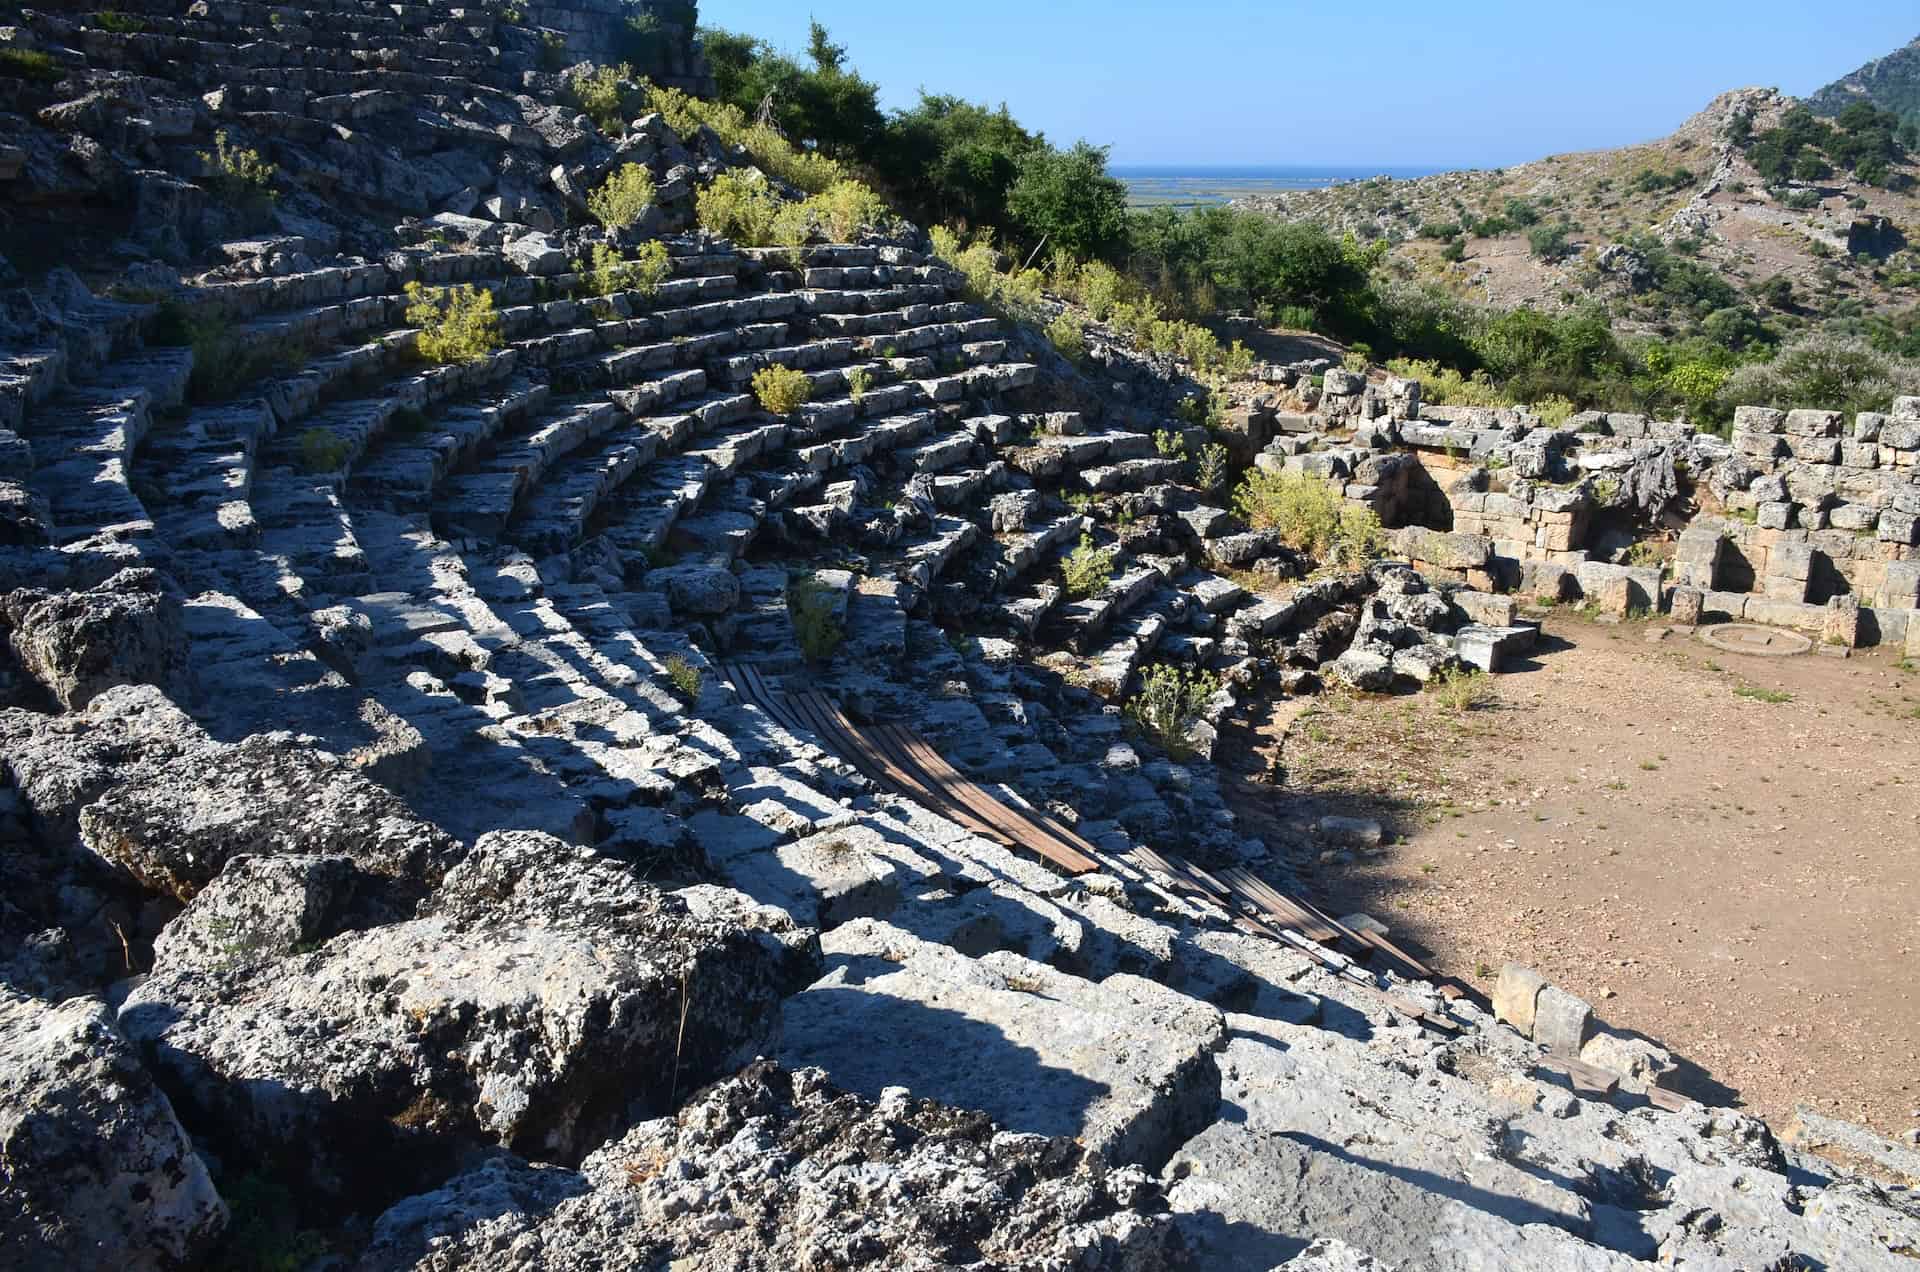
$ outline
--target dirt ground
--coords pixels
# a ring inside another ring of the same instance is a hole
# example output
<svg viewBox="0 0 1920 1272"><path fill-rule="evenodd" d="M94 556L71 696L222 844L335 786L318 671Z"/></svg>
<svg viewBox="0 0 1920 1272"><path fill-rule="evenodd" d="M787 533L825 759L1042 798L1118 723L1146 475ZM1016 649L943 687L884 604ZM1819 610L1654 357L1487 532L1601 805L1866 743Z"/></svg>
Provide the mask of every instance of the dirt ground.
<svg viewBox="0 0 1920 1272"><path fill-rule="evenodd" d="M1432 695L1384 697L1333 694L1304 705L1279 702L1252 740L1283 785L1254 787L1278 817L1313 806L1380 816L1394 833L1381 851L1322 860L1313 883L1336 912L1369 911L1447 971L1489 992L1500 964L1518 960L1589 1000L1609 1026L1658 1039L1686 1063L1674 1085L1716 1103L1742 1105L1781 1125L1798 1102L1900 1138L1920 1123L1920 668L1871 650L1842 661L1813 655L1773 659L1722 652L1689 635L1637 622L1608 627L1567 612L1548 616L1540 654L1491 682L1488 702L1455 712Z"/></svg>

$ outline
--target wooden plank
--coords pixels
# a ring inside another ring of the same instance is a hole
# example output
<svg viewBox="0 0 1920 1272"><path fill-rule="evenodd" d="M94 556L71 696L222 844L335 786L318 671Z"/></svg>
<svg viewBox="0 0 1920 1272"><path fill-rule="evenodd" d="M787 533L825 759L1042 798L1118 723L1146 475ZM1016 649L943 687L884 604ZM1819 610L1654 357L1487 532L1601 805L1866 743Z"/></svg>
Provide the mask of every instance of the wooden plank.
<svg viewBox="0 0 1920 1272"><path fill-rule="evenodd" d="M1608 1096L1617 1091L1620 1079L1618 1075L1610 1071L1582 1061L1554 1055L1541 1055L1535 1062L1537 1068L1568 1076L1577 1092L1588 1095Z"/></svg>
<svg viewBox="0 0 1920 1272"><path fill-rule="evenodd" d="M897 746L933 780L948 789L979 815L1003 829L1007 834L1076 873L1090 873L1101 868L1101 862L1071 841L1053 832L1048 825L1021 809L995 798L991 793L959 772L925 741L900 725L878 726L873 732ZM1036 835L1053 843L1033 842Z"/></svg>
<svg viewBox="0 0 1920 1272"><path fill-rule="evenodd" d="M1647 1099L1656 1106L1669 1111L1684 1112L1695 1106L1696 1102L1678 1092L1661 1086L1656 1083L1648 1088L1645 1092Z"/></svg>

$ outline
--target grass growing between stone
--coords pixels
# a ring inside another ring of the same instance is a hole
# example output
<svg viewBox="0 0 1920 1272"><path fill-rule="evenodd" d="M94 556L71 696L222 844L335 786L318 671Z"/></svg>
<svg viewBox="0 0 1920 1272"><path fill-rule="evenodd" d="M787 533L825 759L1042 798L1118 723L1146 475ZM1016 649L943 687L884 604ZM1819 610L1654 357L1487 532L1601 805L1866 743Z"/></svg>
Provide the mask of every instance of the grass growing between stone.
<svg viewBox="0 0 1920 1272"><path fill-rule="evenodd" d="M1753 701L1776 705L1793 702L1793 695L1784 691L1774 690L1752 685L1742 685L1734 688L1733 692L1736 697Z"/></svg>
<svg viewBox="0 0 1920 1272"><path fill-rule="evenodd" d="M844 640L845 633L837 615L837 593L810 575L795 580L788 589L788 606L790 615L803 656L810 662L820 662L830 656Z"/></svg>

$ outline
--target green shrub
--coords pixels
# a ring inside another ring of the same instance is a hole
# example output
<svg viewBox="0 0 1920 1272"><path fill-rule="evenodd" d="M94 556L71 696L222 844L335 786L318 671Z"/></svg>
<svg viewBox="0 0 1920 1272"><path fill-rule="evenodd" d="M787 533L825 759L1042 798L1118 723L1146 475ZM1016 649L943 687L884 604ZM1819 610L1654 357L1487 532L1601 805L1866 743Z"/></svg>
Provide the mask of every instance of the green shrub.
<svg viewBox="0 0 1920 1272"><path fill-rule="evenodd" d="M1170 430L1156 430L1153 436L1156 452L1160 457L1183 460L1187 458L1185 437Z"/></svg>
<svg viewBox="0 0 1920 1272"><path fill-rule="evenodd" d="M201 152L200 160L213 169L209 179L215 191L230 202L241 205L251 202L269 201L276 197L273 185L278 166L265 161L258 150L231 145L228 132L221 130L215 133L215 152Z"/></svg>
<svg viewBox="0 0 1920 1272"><path fill-rule="evenodd" d="M1176 758L1183 758L1192 752L1187 738L1208 702L1220 689L1219 678L1203 670L1184 671L1171 665L1154 665L1141 672L1141 687L1126 703L1125 712L1160 748Z"/></svg>
<svg viewBox="0 0 1920 1272"><path fill-rule="evenodd" d="M804 658L817 663L827 658L838 648L845 634L837 615L839 596L836 590L821 583L816 577L807 576L796 580L789 587L788 598L789 611Z"/></svg>
<svg viewBox="0 0 1920 1272"><path fill-rule="evenodd" d="M1085 355L1087 348L1083 326L1073 317L1071 311L1064 311L1047 326L1045 333L1049 341L1059 353L1070 361L1078 362Z"/></svg>
<svg viewBox="0 0 1920 1272"><path fill-rule="evenodd" d="M676 693L689 704L697 702L701 694L703 680L702 673L682 656L677 654L669 657L665 663L665 671L670 684Z"/></svg>
<svg viewBox="0 0 1920 1272"><path fill-rule="evenodd" d="M300 451L302 468L307 474L317 475L337 472L344 464L350 451L346 440L323 428L315 427L304 431L300 438Z"/></svg>
<svg viewBox="0 0 1920 1272"><path fill-rule="evenodd" d="M1436 698L1443 706L1457 714L1463 714L1488 704L1494 695L1490 676L1476 668L1454 668L1443 673L1429 684Z"/></svg>
<svg viewBox="0 0 1920 1272"><path fill-rule="evenodd" d="M1208 443L1202 450L1198 461L1195 480L1200 489L1209 492L1217 491L1224 486L1229 476L1230 456L1226 446L1216 443Z"/></svg>
<svg viewBox="0 0 1920 1272"><path fill-rule="evenodd" d="M782 366L771 366L755 374L752 381L752 390L762 409L772 415L781 416L789 415L812 399L813 383L805 372Z"/></svg>
<svg viewBox="0 0 1920 1272"><path fill-rule="evenodd" d="M873 375L864 368L855 368L846 373L845 379L850 398L858 406L873 383Z"/></svg>
<svg viewBox="0 0 1920 1272"><path fill-rule="evenodd" d="M1576 411L1576 406L1570 399L1559 395L1551 395L1533 404L1533 410L1544 425L1550 428L1558 428L1565 424Z"/></svg>
<svg viewBox="0 0 1920 1272"><path fill-rule="evenodd" d="M416 435L426 430L430 424L429 417L421 410L411 407L401 407L393 412L388 421L388 427L390 431L399 435Z"/></svg>
<svg viewBox="0 0 1920 1272"><path fill-rule="evenodd" d="M743 246L767 246L772 243L774 223L781 210L780 200L764 182L755 180L741 173L729 171L719 175L696 195L696 217L701 227L711 233L730 239Z"/></svg>
<svg viewBox="0 0 1920 1272"><path fill-rule="evenodd" d="M93 26L105 31L122 34L138 34L147 30L147 23L137 16L118 11L102 10L93 15Z"/></svg>
<svg viewBox="0 0 1920 1272"><path fill-rule="evenodd" d="M669 126L683 138L690 138L703 126L711 128L727 146L746 148L760 169L810 194L820 194L848 176L844 167L825 155L796 147L774 125L752 121L738 105L722 101L703 101L675 88L648 86L648 107L662 114Z"/></svg>
<svg viewBox="0 0 1920 1272"><path fill-rule="evenodd" d="M607 228L617 230L635 225L653 204L656 189L650 173L646 166L628 162L612 172L601 186L587 195L588 214Z"/></svg>
<svg viewBox="0 0 1920 1272"><path fill-rule="evenodd" d="M297 1272L331 1252L326 1239L319 1231L299 1228L300 1209L291 1191L275 1178L251 1172L233 1180L221 1179L219 1190L230 1206L231 1221L203 1266L210 1272Z"/></svg>
<svg viewBox="0 0 1920 1272"><path fill-rule="evenodd" d="M1251 528L1276 530L1289 548L1318 559L1329 553L1341 531L1342 501L1331 482L1301 473L1271 471L1257 467L1249 470L1235 494L1235 508Z"/></svg>
<svg viewBox="0 0 1920 1272"><path fill-rule="evenodd" d="M404 287L407 299L406 322L419 329L416 347L421 357L431 362L445 364L478 362L505 344L502 326L492 294L465 283L450 288L430 287L411 281Z"/></svg>
<svg viewBox="0 0 1920 1272"><path fill-rule="evenodd" d="M1361 566L1376 560L1382 555L1385 545L1384 530L1378 516L1372 509L1356 504L1345 504L1341 510L1331 550L1331 558L1334 563L1350 568Z"/></svg>
<svg viewBox="0 0 1920 1272"><path fill-rule="evenodd" d="M608 244L595 244L590 264L579 269L587 278L594 294L603 296L618 292L637 292L650 296L657 292L660 284L670 272L671 264L665 245L657 241L648 241L629 258Z"/></svg>
<svg viewBox="0 0 1920 1272"><path fill-rule="evenodd" d="M45 52L9 46L0 48L0 78L10 78L45 84L55 83L64 78L66 73L60 62Z"/></svg>
<svg viewBox="0 0 1920 1272"><path fill-rule="evenodd" d="M1073 599L1091 597L1104 591L1111 581L1116 553L1113 549L1101 549L1096 547L1090 534L1083 533L1079 546L1067 556L1063 564L1063 577L1067 595Z"/></svg>
<svg viewBox="0 0 1920 1272"><path fill-rule="evenodd" d="M837 180L822 193L807 200L805 206L834 241L845 242L855 238L864 229L882 226L889 221L890 215L884 200L865 184L850 180Z"/></svg>
<svg viewBox="0 0 1920 1272"><path fill-rule="evenodd" d="M630 108L630 96L634 91L632 66L622 63L617 65L579 68L567 84L581 109L604 132L615 135L623 134L632 112Z"/></svg>

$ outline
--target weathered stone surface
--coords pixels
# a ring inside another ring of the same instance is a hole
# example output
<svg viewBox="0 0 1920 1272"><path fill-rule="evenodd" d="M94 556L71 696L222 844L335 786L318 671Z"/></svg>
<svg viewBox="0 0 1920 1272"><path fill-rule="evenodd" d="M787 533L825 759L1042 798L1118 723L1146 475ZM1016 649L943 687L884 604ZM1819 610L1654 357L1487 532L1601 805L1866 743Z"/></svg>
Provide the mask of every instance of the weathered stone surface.
<svg viewBox="0 0 1920 1272"><path fill-rule="evenodd" d="M874 1099L906 1073L920 1095L986 1111L1010 1130L1069 1136L1114 1162L1156 1165L1210 1119L1219 1094L1210 1054L1225 1029L1219 1013L1157 984L1121 973L1095 984L1006 952L971 959L884 923L862 918L823 937L830 973L783 1007L779 1058L784 1065L821 1067L839 1085Z"/></svg>
<svg viewBox="0 0 1920 1272"><path fill-rule="evenodd" d="M108 1267L150 1272L197 1266L229 1218L204 1165L135 1051L114 1027L111 1011L95 999L75 998L59 1005L0 991L0 1262L25 1270Z"/></svg>
<svg viewBox="0 0 1920 1272"><path fill-rule="evenodd" d="M1517 964L1509 963L1502 967L1493 996L1494 1011L1497 1019L1511 1025L1524 1036L1531 1038L1534 1032L1537 999L1547 982L1537 971Z"/></svg>
<svg viewBox="0 0 1920 1272"><path fill-rule="evenodd" d="M1344 653L1332 664L1331 671L1335 678L1357 689L1373 692L1383 692L1392 688L1395 675L1391 658L1368 649L1354 648Z"/></svg>
<svg viewBox="0 0 1920 1272"><path fill-rule="evenodd" d="M1556 1055L1577 1058L1592 1032L1594 1024L1592 1008L1587 1002L1549 983L1541 989L1536 1000L1532 1037Z"/></svg>
<svg viewBox="0 0 1920 1272"><path fill-rule="evenodd" d="M333 757L304 748L285 735L257 735L233 746L212 746L200 754L191 770L145 774L109 789L81 811L79 819L83 842L101 857L119 865L146 886L188 900L215 877L230 859L245 854L308 854L345 856L370 873L423 885L436 879L460 854L457 842L413 813L397 797Z"/></svg>
<svg viewBox="0 0 1920 1272"><path fill-rule="evenodd" d="M726 1056L764 1031L779 1000L812 978L818 960L810 934L722 889L689 899L640 883L620 864L535 832L508 832L485 836L441 884L418 919L334 938L316 952L236 966L169 970L150 978L123 1004L121 1026L144 1047L189 1122L274 1164L329 1199L391 1202L413 1170L464 1143L488 1141L549 1160L576 1160L613 1130L630 1105L647 1110L715 1075Z"/></svg>
<svg viewBox="0 0 1920 1272"><path fill-rule="evenodd" d="M1151 1272L1185 1263L1184 1242L1164 1212L1159 1186L1136 1167L1111 1168L1096 1155L1066 1140L1002 1132L983 1114L946 1107L893 1087L874 1102L833 1089L818 1070L787 1071L762 1062L703 1093L675 1117L643 1123L588 1158L577 1173L498 1158L435 1192L403 1201L380 1218L359 1272L443 1269L555 1269L671 1267L689 1272L719 1272L723 1269L959 1267L1075 1268Z"/></svg>
<svg viewBox="0 0 1920 1272"><path fill-rule="evenodd" d="M177 693L188 677L188 643L181 621L181 598L170 582L153 569L126 569L88 591L50 594L36 589L21 589L0 601L0 614L10 629L9 641L23 668L66 709L79 709L103 690L116 685L149 683Z"/></svg>
<svg viewBox="0 0 1920 1272"><path fill-rule="evenodd" d="M155 939L153 972L211 970L269 959L324 942L342 931L401 920L411 909L391 880L365 873L348 856L242 856L230 858L223 869Z"/></svg>

